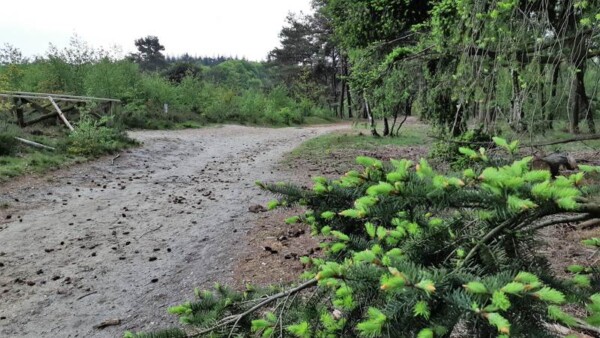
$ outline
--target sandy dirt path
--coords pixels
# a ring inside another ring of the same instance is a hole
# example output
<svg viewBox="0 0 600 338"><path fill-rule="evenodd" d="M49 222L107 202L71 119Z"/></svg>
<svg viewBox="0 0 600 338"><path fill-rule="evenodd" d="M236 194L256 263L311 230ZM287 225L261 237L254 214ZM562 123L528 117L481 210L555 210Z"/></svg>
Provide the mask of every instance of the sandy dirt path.
<svg viewBox="0 0 600 338"><path fill-rule="evenodd" d="M248 206L265 202L272 197L262 193L253 183L257 180L268 181L286 179L273 169L281 156L308 138L348 126L334 125L317 127L273 129L236 126L178 131L134 131L131 136L143 142L144 146L124 152L113 164L112 157L58 171L43 178L25 178L0 186L0 203L10 205L0 213L0 337L119 337L127 330L151 330L176 324L177 318L166 313L167 307L191 299L194 288L218 281L229 281L242 234L249 230L256 215L248 212ZM120 325L99 329L93 327L110 319L120 319Z"/></svg>

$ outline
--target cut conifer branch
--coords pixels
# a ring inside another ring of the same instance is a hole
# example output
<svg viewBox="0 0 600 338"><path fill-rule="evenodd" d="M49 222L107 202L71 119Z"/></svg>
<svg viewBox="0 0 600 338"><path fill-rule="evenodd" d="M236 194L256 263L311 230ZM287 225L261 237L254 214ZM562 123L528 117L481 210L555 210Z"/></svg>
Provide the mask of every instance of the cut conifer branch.
<svg viewBox="0 0 600 338"><path fill-rule="evenodd" d="M258 310L278 299L294 294L303 290L317 285L318 281L316 279L312 279L296 287L276 294L268 297L266 299L247 310L239 314L232 315L224 318L220 320L217 324L207 329L202 330L197 332L192 332L188 334L188 337L199 337L203 335L207 334L230 324L239 322L241 319Z"/></svg>

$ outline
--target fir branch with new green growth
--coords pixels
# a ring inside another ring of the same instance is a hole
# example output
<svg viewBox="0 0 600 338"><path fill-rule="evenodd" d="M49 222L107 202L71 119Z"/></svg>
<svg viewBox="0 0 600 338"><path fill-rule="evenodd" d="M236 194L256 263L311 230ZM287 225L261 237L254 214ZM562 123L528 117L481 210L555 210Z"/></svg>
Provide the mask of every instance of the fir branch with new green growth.
<svg viewBox="0 0 600 338"><path fill-rule="evenodd" d="M262 188L281 196L270 207L300 204L308 209L306 214L288 220L310 224L313 235L323 235L321 245L327 253L325 258L301 258L307 268L298 287L285 290L274 288L270 296L252 289L235 293L218 286L215 290L198 293L195 301L172 309L188 327L176 334L156 335L163 337L200 336L379 337L447 337L459 330L469 336L529 337L556 336L549 323L557 323L584 332L600 333L600 295L597 282L598 270L591 267L569 266L570 279L561 278L552 272L547 261L537 250L537 234L542 228L562 223L599 217L598 203L590 193L593 188L584 184L585 176L598 175L599 167L584 167L582 172L553 179L547 170L531 170L531 157L492 165L484 152L462 152L478 164L458 175L446 175L436 172L424 159L416 164L407 160L382 161L367 157L358 157L357 162L365 168L361 171L351 171L335 181L316 176L313 189L302 189L286 184L257 184ZM495 143L513 156L519 144L496 138ZM600 240L592 238L582 244L600 248ZM580 308L584 316L576 317L565 306ZM128 337L150 337L129 333Z"/></svg>

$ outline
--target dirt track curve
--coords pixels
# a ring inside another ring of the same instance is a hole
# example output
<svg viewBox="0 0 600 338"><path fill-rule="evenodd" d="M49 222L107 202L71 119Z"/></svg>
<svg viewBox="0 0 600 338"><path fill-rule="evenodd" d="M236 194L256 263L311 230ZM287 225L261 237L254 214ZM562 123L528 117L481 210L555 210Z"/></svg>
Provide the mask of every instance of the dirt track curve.
<svg viewBox="0 0 600 338"><path fill-rule="evenodd" d="M283 154L309 138L347 126L334 125L321 127L271 129L234 126L178 131L134 131L131 136L143 142L144 146L124 152L113 162L111 157L56 172L44 178L25 178L0 186L0 203L9 203L9 208L0 211L0 337L119 337L127 330L150 330L174 325L178 319L165 313L168 307L193 297L193 288L217 281L228 281L241 234L249 231L254 214L248 213L248 206L265 202L272 197L255 188L254 181L286 179L272 169ZM114 318L121 324L100 329L93 327Z"/></svg>

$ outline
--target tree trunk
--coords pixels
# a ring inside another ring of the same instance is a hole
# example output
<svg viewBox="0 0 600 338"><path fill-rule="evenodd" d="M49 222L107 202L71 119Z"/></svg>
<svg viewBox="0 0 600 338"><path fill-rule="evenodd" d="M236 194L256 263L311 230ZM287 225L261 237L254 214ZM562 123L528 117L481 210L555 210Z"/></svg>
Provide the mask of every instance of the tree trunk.
<svg viewBox="0 0 600 338"><path fill-rule="evenodd" d="M363 98L363 109L362 114L363 119L369 119L370 117L369 113L367 109L367 103L365 98Z"/></svg>
<svg viewBox="0 0 600 338"><path fill-rule="evenodd" d="M478 116L481 109L481 106L479 102L473 97L472 98L470 108L471 112L471 116L476 117L474 116ZM467 119L469 118L468 116Z"/></svg>
<svg viewBox="0 0 600 338"><path fill-rule="evenodd" d="M332 56L332 64L333 72L331 84L331 89L333 98L333 102L337 102L337 76L336 78L337 72L337 63L335 49L334 50L333 48L331 58Z"/></svg>
<svg viewBox="0 0 600 338"><path fill-rule="evenodd" d="M365 112L368 117L370 125L372 135L376 137L380 137L380 136L377 131L375 121L372 114L367 98L364 95Z"/></svg>
<svg viewBox="0 0 600 338"><path fill-rule="evenodd" d="M519 131L523 130L522 119L524 115L523 108L524 98L524 94L520 84L519 77L519 72L516 70L512 70L512 89L511 110L509 122L510 125L513 130Z"/></svg>
<svg viewBox="0 0 600 338"><path fill-rule="evenodd" d="M581 68L579 72L576 73L577 83L577 99L580 101L579 106L580 112L584 113L588 126L589 132L595 135L596 131L593 111L591 108L590 102L586 92L585 84L584 79L585 79L586 65L584 60Z"/></svg>
<svg viewBox="0 0 600 338"><path fill-rule="evenodd" d="M344 92L345 91L347 99L347 103L348 117L351 118L353 117L352 106L352 100L350 90L350 86L348 82L349 72L349 66L347 57L343 54L341 58L342 66L342 76L344 80L344 84L342 87L342 92Z"/></svg>
<svg viewBox="0 0 600 338"><path fill-rule="evenodd" d="M573 46L571 54L571 61L575 69L575 73L572 79L571 86L570 96L569 100L570 104L569 115L569 131L574 134L579 133L579 122L581 114L587 110L589 106L589 100L588 100L585 88L584 80L587 58L587 40L586 33L577 33L573 42ZM592 121L591 125L595 128Z"/></svg>
<svg viewBox="0 0 600 338"><path fill-rule="evenodd" d="M405 114L403 119L399 125L395 132L395 135L398 136L399 134L399 132L406 121L408 117L412 115L412 107L413 99L414 98L410 97L406 99L405 104L404 112Z"/></svg>
<svg viewBox="0 0 600 338"><path fill-rule="evenodd" d="M552 77L552 83L551 96L553 100L554 103L557 95L557 91L558 81L560 73L560 63L558 63L554 65L554 67ZM553 129L554 125L555 113L555 109L551 108L548 113L547 118L547 125L549 129Z"/></svg>
<svg viewBox="0 0 600 338"><path fill-rule="evenodd" d="M589 130L589 131L591 134L595 134L596 133L595 120L594 122L595 113L594 115L594 110L590 105L590 108L588 109L586 117Z"/></svg>
<svg viewBox="0 0 600 338"><path fill-rule="evenodd" d="M569 116L570 122L570 126L569 128L570 132L576 134L580 132L579 128L579 124L581 117L585 117L590 132L595 133L596 131L593 112L591 108L589 99L587 95L584 81L586 69L585 59L576 70L576 72L572 81L571 96L571 107Z"/></svg>
<svg viewBox="0 0 600 338"><path fill-rule="evenodd" d="M477 120L479 124L485 128L486 126L487 117L488 113L488 108L486 107L482 108L484 109L479 109L477 116Z"/></svg>
<svg viewBox="0 0 600 338"><path fill-rule="evenodd" d="M579 119L580 105L581 101L579 100L578 95L579 90L578 85L577 75L572 77L571 86L571 90L569 102L570 102L569 113L569 132L573 134L579 134Z"/></svg>
<svg viewBox="0 0 600 338"><path fill-rule="evenodd" d="M495 129L496 113L497 105L495 101L496 97L497 83L497 77L495 73L492 76L490 85L485 87L486 93L486 97L487 103L484 108L480 110L480 122L483 126L483 130L488 134L493 134ZM492 101L492 105L488 104Z"/></svg>
<svg viewBox="0 0 600 338"><path fill-rule="evenodd" d="M462 106L463 105L459 105L455 114L454 122L451 129L451 133L453 137L457 137L462 133L464 120L464 110Z"/></svg>
<svg viewBox="0 0 600 338"><path fill-rule="evenodd" d="M346 81L344 78L341 83L341 92L339 104L339 116L342 120L344 117L344 111L345 95L346 91L345 90L346 85Z"/></svg>
<svg viewBox="0 0 600 338"><path fill-rule="evenodd" d="M393 107L393 121L392 125L390 129L390 136L392 137L396 136L395 133L395 128L397 121L398 114L400 109L399 108L399 104Z"/></svg>
<svg viewBox="0 0 600 338"><path fill-rule="evenodd" d="M542 130L546 130L548 126L547 125L546 106L547 104L545 96L545 85L544 80L545 70L545 66L542 62L539 65L539 72L541 81L539 82L537 87L538 95L538 104L540 108L541 116L541 121L543 121L541 127Z"/></svg>
<svg viewBox="0 0 600 338"><path fill-rule="evenodd" d="M553 70L552 85L551 95L552 97L556 97L557 95L557 87L560 71L560 63L557 63L554 68Z"/></svg>
<svg viewBox="0 0 600 338"><path fill-rule="evenodd" d="M384 124L383 136L389 136L390 133L389 122L387 117L385 117L383 118Z"/></svg>
<svg viewBox="0 0 600 338"><path fill-rule="evenodd" d="M350 88L349 84L346 84L347 96L348 115L349 118L353 118L352 106L352 102Z"/></svg>

